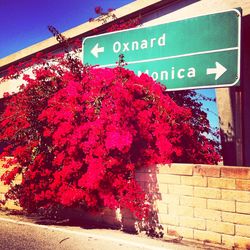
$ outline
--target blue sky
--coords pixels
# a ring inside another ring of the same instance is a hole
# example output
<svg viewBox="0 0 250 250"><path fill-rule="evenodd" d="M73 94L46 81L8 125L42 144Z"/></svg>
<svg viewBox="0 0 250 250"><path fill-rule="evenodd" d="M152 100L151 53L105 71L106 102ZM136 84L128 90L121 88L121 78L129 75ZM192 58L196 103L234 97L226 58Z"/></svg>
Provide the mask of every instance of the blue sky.
<svg viewBox="0 0 250 250"><path fill-rule="evenodd" d="M95 16L94 8L97 6L101 6L105 9L112 8L118 8L134 1L130 0L106 0L102 1L100 0L96 1L86 0L0 0L0 21L1 25L0 38L0 58L4 57L26 47L50 37L51 35L47 28L48 25L52 25L62 32L68 29L72 28L85 22L90 18Z"/></svg>
<svg viewBox="0 0 250 250"><path fill-rule="evenodd" d="M202 101L204 110L208 115L208 118L210 122L210 124L214 127L219 127L219 120L217 106L216 102L206 101ZM197 92L201 94L211 98L215 98L215 89L203 89L201 90L197 90ZM209 112L206 111L207 108L211 111Z"/></svg>
<svg viewBox="0 0 250 250"><path fill-rule="evenodd" d="M48 25L52 25L62 32L81 24L89 20L89 18L96 16L94 9L97 6L102 6L104 10L111 8L118 8L134 1L130 0L106 0L102 1L100 0L96 1L86 0L0 0L0 21L1 25L0 38L0 58L2 58L29 46L48 38L52 36L47 27ZM208 108L217 114L217 108L216 103L208 102L204 102L204 109ZM209 120L213 126L218 126L218 118L215 114L208 112ZM212 88L208 90L201 90L198 92L213 98L215 97L215 92Z"/></svg>

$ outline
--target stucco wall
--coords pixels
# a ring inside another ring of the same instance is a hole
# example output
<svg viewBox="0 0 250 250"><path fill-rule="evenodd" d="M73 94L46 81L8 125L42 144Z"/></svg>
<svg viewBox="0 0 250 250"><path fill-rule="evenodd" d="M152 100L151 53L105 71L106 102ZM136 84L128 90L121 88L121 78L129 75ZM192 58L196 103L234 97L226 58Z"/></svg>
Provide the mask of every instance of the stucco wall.
<svg viewBox="0 0 250 250"><path fill-rule="evenodd" d="M21 210L20 206L19 206L17 201L9 200L2 208L12 209L17 210ZM1 181L0 182L0 200L3 200L4 198L4 194L9 190L10 186L6 185ZM11 166L10 169L3 168L4 164L4 161L0 160L0 178L7 171L11 169ZM22 178L21 174L20 176L19 174L13 183L14 184L19 184L21 182ZM1 204L0 206L1 208Z"/></svg>

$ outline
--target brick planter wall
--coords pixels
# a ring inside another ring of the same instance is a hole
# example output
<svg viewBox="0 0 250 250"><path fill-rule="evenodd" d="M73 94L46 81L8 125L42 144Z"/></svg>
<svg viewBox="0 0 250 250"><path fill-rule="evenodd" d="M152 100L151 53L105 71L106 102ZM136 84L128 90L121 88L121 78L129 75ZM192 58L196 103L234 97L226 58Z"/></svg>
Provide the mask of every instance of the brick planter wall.
<svg viewBox="0 0 250 250"><path fill-rule="evenodd" d="M137 177L143 188L147 191L153 188L159 199L155 201L155 207L158 213L158 221L163 226L165 234L175 235L179 235L185 238L207 242L215 243L229 247L238 247L246 249L250 249L250 168L242 167L211 166L205 165L180 164L172 164L172 167L160 165L139 171Z"/></svg>
<svg viewBox="0 0 250 250"><path fill-rule="evenodd" d="M155 221L162 225L165 236L176 236L191 240L197 240L206 243L213 243L230 248L237 248L250 249L250 168L244 167L211 166L205 165L183 164L172 164L171 166L165 165L159 165L149 168L145 168L138 171L137 176L138 181L145 191L150 193L154 198L152 206L156 213ZM105 209L102 213L90 215L84 212L80 212L82 219L87 219L117 227L121 226L127 229L132 229L135 223L132 215L127 212L112 211ZM7 188L0 182L0 194L5 192ZM6 206L16 210L18 207L11 203Z"/></svg>

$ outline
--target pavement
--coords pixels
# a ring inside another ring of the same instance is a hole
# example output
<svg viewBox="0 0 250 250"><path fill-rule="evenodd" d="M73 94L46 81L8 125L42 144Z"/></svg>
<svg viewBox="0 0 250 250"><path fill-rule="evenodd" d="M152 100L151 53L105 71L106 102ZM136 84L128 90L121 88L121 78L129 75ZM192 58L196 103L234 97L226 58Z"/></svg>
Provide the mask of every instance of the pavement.
<svg viewBox="0 0 250 250"><path fill-rule="evenodd" d="M0 211L0 250L28 250L32 249L41 250L55 250L59 249L72 250L135 250L179 250L202 249L209 249L197 245L182 243L175 243L161 239L152 239L143 234L136 235L123 232L119 230L115 230L107 228L99 228L95 226L87 225L80 226L79 225L73 225L68 221L55 221L47 220L37 216L26 216L22 214L16 215L7 211Z"/></svg>

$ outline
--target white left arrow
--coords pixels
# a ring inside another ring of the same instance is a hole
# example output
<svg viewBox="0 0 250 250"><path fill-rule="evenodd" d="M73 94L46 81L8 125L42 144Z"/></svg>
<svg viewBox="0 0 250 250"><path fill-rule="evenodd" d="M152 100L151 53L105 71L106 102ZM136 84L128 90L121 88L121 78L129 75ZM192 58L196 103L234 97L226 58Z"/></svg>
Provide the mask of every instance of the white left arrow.
<svg viewBox="0 0 250 250"><path fill-rule="evenodd" d="M99 46L98 42L92 49L91 52L97 59L99 55L99 53L105 52L104 51L104 47L99 47Z"/></svg>
<svg viewBox="0 0 250 250"><path fill-rule="evenodd" d="M215 62L215 68L208 68L207 71L207 75L210 74L215 74L215 80L216 80L222 76L227 70L227 68L226 68L218 62Z"/></svg>

